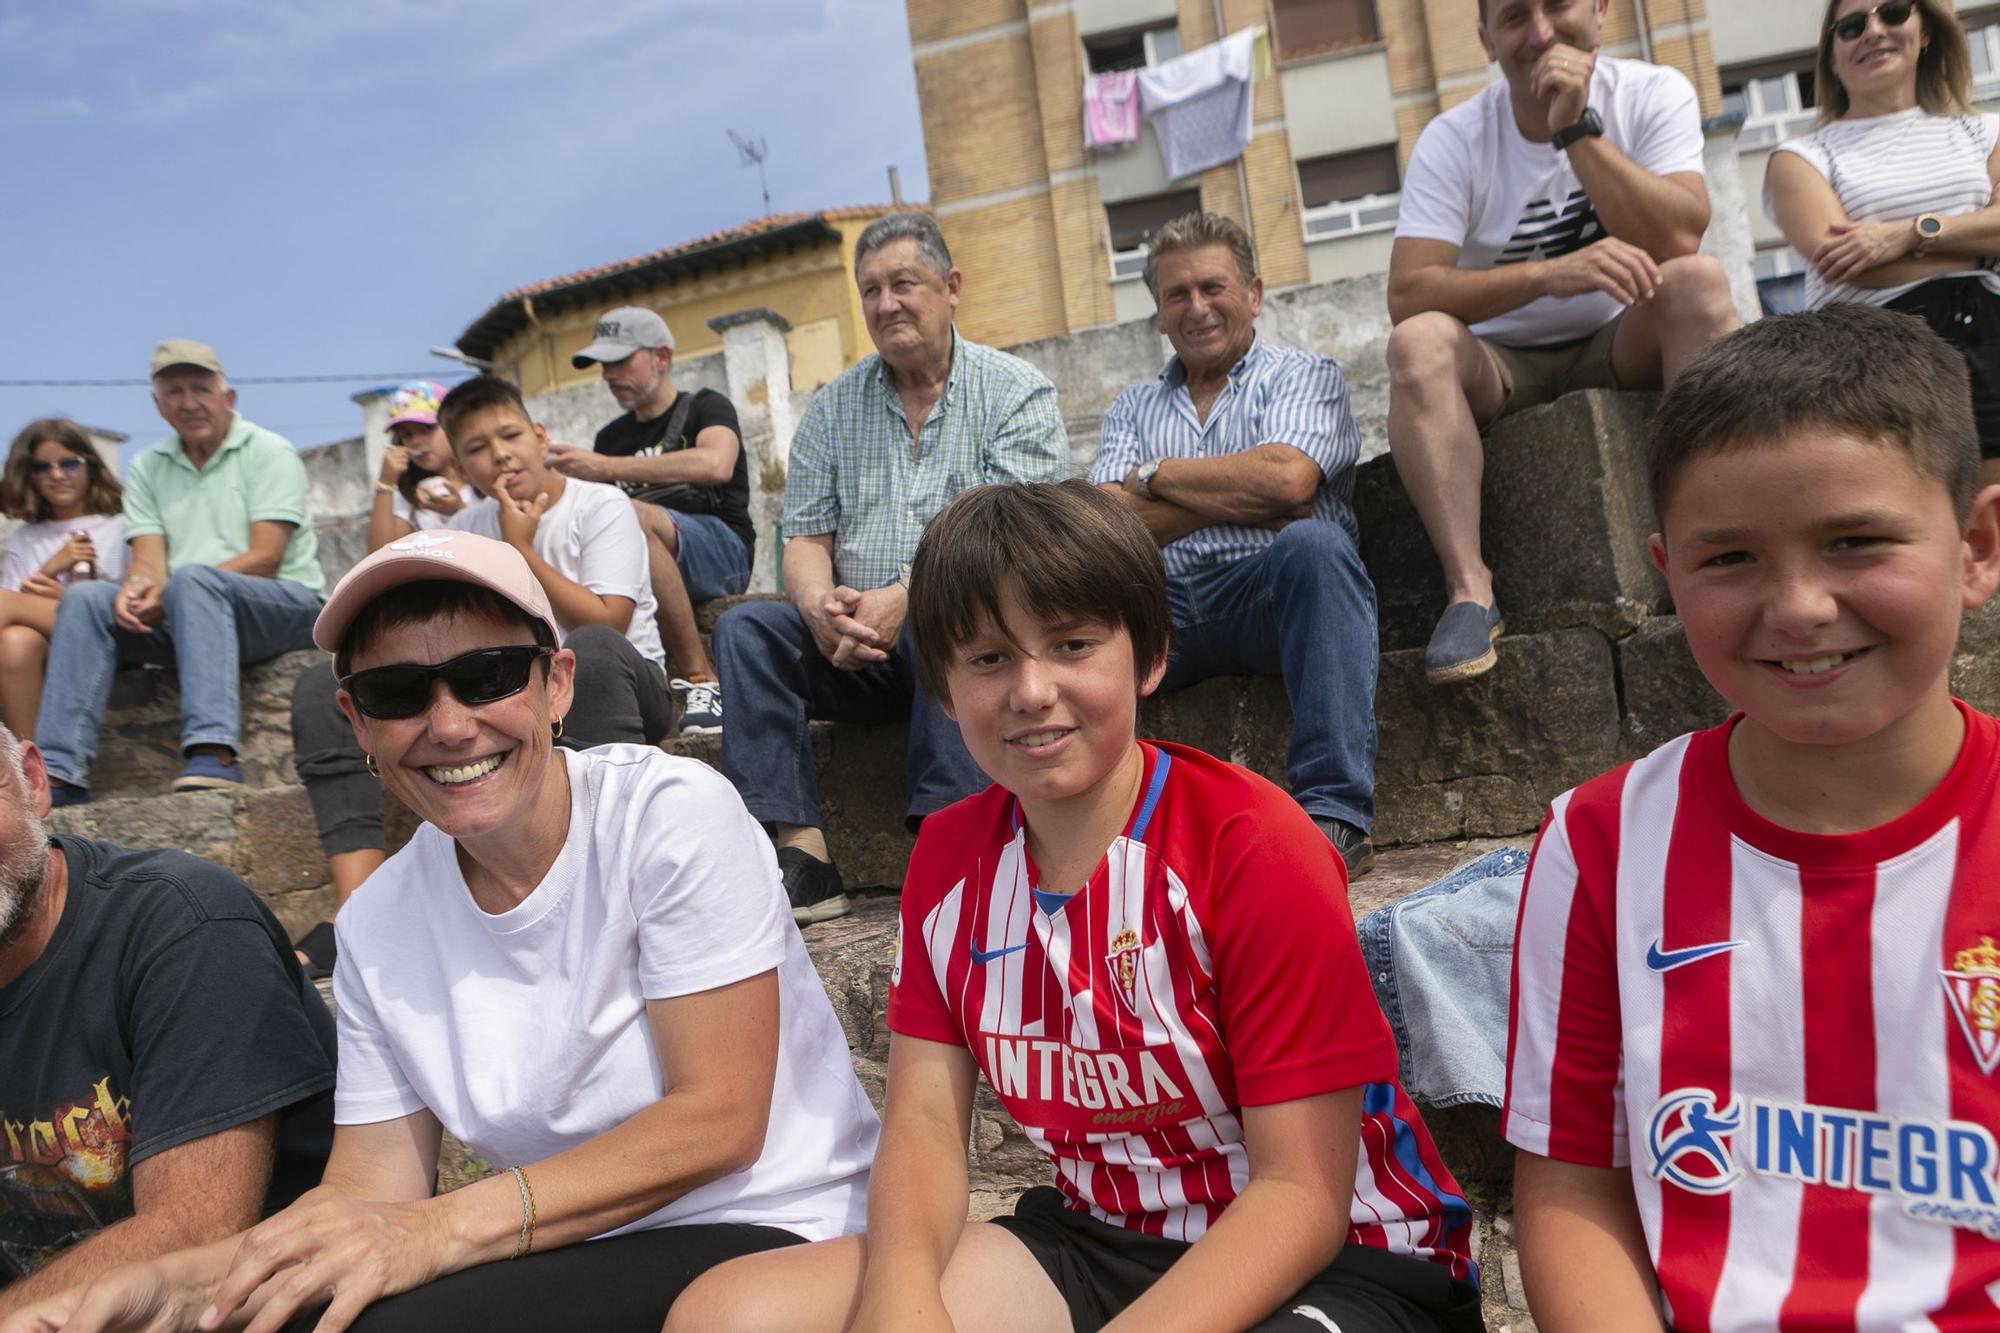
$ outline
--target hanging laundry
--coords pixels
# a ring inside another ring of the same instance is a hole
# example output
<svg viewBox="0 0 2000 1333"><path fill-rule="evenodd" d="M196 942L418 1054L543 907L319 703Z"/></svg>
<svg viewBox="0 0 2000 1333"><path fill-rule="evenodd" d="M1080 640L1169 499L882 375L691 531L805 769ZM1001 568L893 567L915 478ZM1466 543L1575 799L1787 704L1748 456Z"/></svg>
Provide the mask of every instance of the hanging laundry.
<svg viewBox="0 0 2000 1333"><path fill-rule="evenodd" d="M1084 88L1085 147L1099 149L1131 146L1140 139L1140 111L1137 73L1131 69L1091 74L1086 78Z"/></svg>
<svg viewBox="0 0 2000 1333"><path fill-rule="evenodd" d="M1239 158L1251 142L1254 84L1259 64L1258 54L1262 27L1244 29L1219 41L1138 72L1141 107L1160 143L1168 178L1178 180Z"/></svg>

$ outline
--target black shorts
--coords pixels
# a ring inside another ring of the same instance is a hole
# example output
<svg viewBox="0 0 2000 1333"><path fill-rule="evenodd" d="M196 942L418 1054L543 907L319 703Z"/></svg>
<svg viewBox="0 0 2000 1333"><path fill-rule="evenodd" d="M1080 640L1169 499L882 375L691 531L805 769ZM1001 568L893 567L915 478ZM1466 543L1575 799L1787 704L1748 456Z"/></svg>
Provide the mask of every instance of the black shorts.
<svg viewBox="0 0 2000 1333"><path fill-rule="evenodd" d="M482 1333L541 1333L561 1329L587 1329L594 1333L657 1333L677 1295L710 1268L739 1256L802 1243L802 1237L775 1227L740 1224L710 1223L654 1228L471 1267L367 1307L352 1326L353 1333L428 1333L449 1329L475 1329ZM280 1333L312 1333L323 1305L287 1323Z"/></svg>
<svg viewBox="0 0 2000 1333"><path fill-rule="evenodd" d="M1887 308L1918 316L1962 354L1970 376L1973 411L1982 459L2000 458L2000 296L1990 291L1979 277L1954 277L1929 280L1887 303Z"/></svg>
<svg viewBox="0 0 2000 1333"><path fill-rule="evenodd" d="M1439 1264L1350 1244L1328 1266L1252 1330L1293 1330L1309 1333L1483 1333L1479 1296L1473 1285L1454 1278ZM1076 1333L1094 1333L1144 1293L1191 1247L1187 1243L1147 1236L1065 1208L1061 1193L1044 1185L1023 1193L1013 1216L993 1220L1026 1246L1064 1297Z"/></svg>

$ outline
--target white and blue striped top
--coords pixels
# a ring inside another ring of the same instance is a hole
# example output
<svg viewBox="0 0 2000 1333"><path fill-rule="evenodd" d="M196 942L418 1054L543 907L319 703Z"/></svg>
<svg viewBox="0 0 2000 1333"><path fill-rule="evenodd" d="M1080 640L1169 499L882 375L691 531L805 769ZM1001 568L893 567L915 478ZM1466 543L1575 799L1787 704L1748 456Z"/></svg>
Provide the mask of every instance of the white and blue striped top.
<svg viewBox="0 0 2000 1333"><path fill-rule="evenodd" d="M1336 522L1358 541L1352 498L1360 441L1339 367L1328 357L1266 342L1260 336L1233 369L1205 424L1197 417L1178 356L1170 359L1155 381L1123 391L1103 418L1101 444L1089 475L1095 484L1119 483L1134 466L1152 459L1213 457L1241 453L1263 444L1282 443L1299 449L1321 468L1322 482L1312 504L1314 518ZM1168 544L1161 553L1168 573L1174 576L1256 554L1276 539L1274 530L1223 523L1208 526Z"/></svg>

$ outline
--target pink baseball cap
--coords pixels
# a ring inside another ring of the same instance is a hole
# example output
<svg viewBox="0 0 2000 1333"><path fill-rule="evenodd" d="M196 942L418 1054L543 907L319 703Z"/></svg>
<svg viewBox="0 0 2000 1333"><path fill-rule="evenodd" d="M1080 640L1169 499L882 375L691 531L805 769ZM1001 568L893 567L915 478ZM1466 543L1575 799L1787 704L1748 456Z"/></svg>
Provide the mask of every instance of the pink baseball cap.
<svg viewBox="0 0 2000 1333"><path fill-rule="evenodd" d="M489 589L548 626L553 641L560 644L563 637L542 587L520 553L506 543L464 531L441 529L415 532L387 544L359 562L340 579L314 624L313 642L324 651L335 653L348 627L366 606L388 590L408 583L431 580L458 581Z"/></svg>
<svg viewBox="0 0 2000 1333"><path fill-rule="evenodd" d="M442 384L429 381L416 381L400 386L388 396L389 426L409 422L431 425L437 424L439 406L446 392Z"/></svg>

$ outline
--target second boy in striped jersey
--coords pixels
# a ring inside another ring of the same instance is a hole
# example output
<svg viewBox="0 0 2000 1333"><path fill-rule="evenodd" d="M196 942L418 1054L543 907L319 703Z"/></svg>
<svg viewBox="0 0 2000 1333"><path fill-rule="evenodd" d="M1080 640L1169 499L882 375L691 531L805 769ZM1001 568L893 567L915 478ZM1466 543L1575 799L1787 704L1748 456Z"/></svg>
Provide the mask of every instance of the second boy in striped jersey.
<svg viewBox="0 0 2000 1333"><path fill-rule="evenodd" d="M919 677L958 723L970 753L997 784L926 821L906 880L891 991L887 1127L875 1168L869 1233L719 1270L675 1305L669 1330L1050 1331L1165 1328L1344 1330L1348 1333L1468 1333L1481 1327L1468 1249L1470 1212L1394 1075L1395 1049L1362 969L1339 855L1284 792L1252 774L1188 748L1135 740L1136 702L1161 680L1171 628L1163 572L1144 526L1100 489L1072 482L983 487L958 499L931 524L916 555L910 603ZM1052 1166L1054 1186L1028 1190L1012 1216L968 1227L965 1147L978 1075Z"/></svg>
<svg viewBox="0 0 2000 1333"><path fill-rule="evenodd" d="M2000 487L1977 488L1978 453L1962 359L1912 318L1870 307L1844 306L1764 321L1721 340L1693 361L1662 403L1651 437L1652 490L1662 529L1652 540L1698 666L1739 714L1557 798L1535 852L1520 913L1504 1131L1520 1151L1516 1190L1522 1265L1534 1318L1545 1332L1986 1329L2000 1325L2000 914L2000 727L1950 696L1949 678L1962 616L2000 585Z"/></svg>

